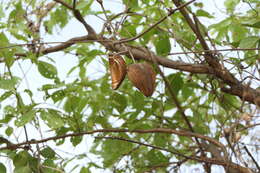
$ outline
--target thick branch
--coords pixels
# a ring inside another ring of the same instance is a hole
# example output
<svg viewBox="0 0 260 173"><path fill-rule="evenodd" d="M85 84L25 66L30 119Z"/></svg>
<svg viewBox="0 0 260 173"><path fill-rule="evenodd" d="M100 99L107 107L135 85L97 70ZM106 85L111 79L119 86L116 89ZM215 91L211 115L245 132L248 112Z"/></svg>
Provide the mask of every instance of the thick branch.
<svg viewBox="0 0 260 173"><path fill-rule="evenodd" d="M78 42L81 42L87 40L91 40L92 42L91 38L92 37L88 35L86 36L79 37L75 37L71 39L70 39L67 41L56 46L51 47L44 49L43 49L41 53L43 54L47 54L50 53L55 52L66 49L67 48Z"/></svg>
<svg viewBox="0 0 260 173"><path fill-rule="evenodd" d="M212 74L213 72L209 66L202 64L195 64L185 63L181 61L174 61L164 57L154 55L156 56L153 57L157 60L158 64L162 65L162 66L178 70L194 73L208 74ZM113 42L109 42L106 38L99 39L105 41L99 41L99 43L103 45L107 50L118 52L126 52L125 54L130 58L131 58L130 51L131 53L135 59L139 59L152 62L151 59L150 54L147 54L147 52L145 48L128 45L123 46L120 44L113 44ZM155 53L151 52L149 53L153 54Z"/></svg>
<svg viewBox="0 0 260 173"><path fill-rule="evenodd" d="M233 95L239 96L241 99L247 101L256 105L259 107L260 107L260 91L256 89L252 89L252 88L241 85L233 85L229 88L224 88L226 87L221 88L222 91L227 93Z"/></svg>

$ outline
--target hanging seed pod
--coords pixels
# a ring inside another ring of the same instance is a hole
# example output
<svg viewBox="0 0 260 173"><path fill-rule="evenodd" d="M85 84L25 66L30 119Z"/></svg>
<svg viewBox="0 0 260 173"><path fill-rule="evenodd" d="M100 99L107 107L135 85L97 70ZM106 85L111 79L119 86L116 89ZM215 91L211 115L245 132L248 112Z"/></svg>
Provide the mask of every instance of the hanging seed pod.
<svg viewBox="0 0 260 173"><path fill-rule="evenodd" d="M133 84L136 88L137 88L147 97L152 95L154 91L155 87L155 84L156 74L153 70L152 66L146 63L139 63L137 64L132 64L128 67L127 74L129 79Z"/></svg>
<svg viewBox="0 0 260 173"><path fill-rule="evenodd" d="M126 73L126 65L124 60L121 56L117 55L111 55L113 56L109 56L109 66L111 74L112 85L112 89L116 90L121 84L125 77Z"/></svg>

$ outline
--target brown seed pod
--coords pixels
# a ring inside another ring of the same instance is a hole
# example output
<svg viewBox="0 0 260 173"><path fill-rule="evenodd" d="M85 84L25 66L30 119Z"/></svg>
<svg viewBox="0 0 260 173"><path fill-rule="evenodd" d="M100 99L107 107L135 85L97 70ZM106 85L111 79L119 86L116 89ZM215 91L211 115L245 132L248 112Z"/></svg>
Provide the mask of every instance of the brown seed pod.
<svg viewBox="0 0 260 173"><path fill-rule="evenodd" d="M116 90L121 84L125 77L126 73L126 65L124 60L121 56L117 55L111 55L113 56L109 56L109 66L111 74L112 85L112 89Z"/></svg>
<svg viewBox="0 0 260 173"><path fill-rule="evenodd" d="M154 91L155 87L155 84L156 74L153 69L151 65L146 63L139 63L137 64L132 64L128 66L127 74L129 79L133 84L136 88L137 88L147 97L152 95Z"/></svg>

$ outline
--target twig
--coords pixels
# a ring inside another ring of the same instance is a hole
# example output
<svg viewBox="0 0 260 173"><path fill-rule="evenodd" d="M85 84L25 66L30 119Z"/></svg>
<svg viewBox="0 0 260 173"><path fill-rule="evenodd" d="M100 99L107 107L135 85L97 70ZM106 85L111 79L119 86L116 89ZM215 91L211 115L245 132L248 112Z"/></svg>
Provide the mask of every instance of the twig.
<svg viewBox="0 0 260 173"><path fill-rule="evenodd" d="M116 31L114 27L111 22L111 21L108 16L105 9L103 4L103 0L97 0L97 1L100 5L104 14L106 18L106 21L105 26L107 22L108 23L112 29L113 31L113 36L116 40Z"/></svg>
<svg viewBox="0 0 260 173"><path fill-rule="evenodd" d="M259 172L260 172L260 166L259 165L250 152L245 145L244 148L246 152L255 164Z"/></svg>
<svg viewBox="0 0 260 173"><path fill-rule="evenodd" d="M170 153L179 155L180 153L167 149L157 146L149 144L147 144L137 141L133 140L120 137L110 136L98 136L94 138L99 139L106 139L119 140L128 142L137 144L141 145L155 149L165 151Z"/></svg>
<svg viewBox="0 0 260 173"><path fill-rule="evenodd" d="M260 123L257 123L248 125L247 126L242 128L243 129L239 129L236 131L243 131L248 129L251 128L258 126L260 126Z"/></svg>

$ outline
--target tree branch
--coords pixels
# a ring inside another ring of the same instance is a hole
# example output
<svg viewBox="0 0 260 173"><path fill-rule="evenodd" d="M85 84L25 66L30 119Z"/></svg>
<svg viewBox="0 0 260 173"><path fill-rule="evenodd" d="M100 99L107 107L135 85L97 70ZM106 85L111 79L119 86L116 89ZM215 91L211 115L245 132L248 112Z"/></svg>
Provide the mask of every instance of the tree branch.
<svg viewBox="0 0 260 173"><path fill-rule="evenodd" d="M157 146L149 144L148 144L141 142L133 140L120 137L112 136L98 136L94 138L99 139L108 139L115 140L119 140L127 142L133 143L144 146L149 147L153 149L161 150L164 151L174 154L178 155L181 153L178 153L178 152L167 149Z"/></svg>
<svg viewBox="0 0 260 173"><path fill-rule="evenodd" d="M130 57L129 53L128 52L130 51L126 51L125 47L117 46L113 47L113 44L110 44L114 41L105 38L95 39L88 35L87 36L75 37L70 39L55 46L49 47L50 48L45 48L39 53L43 55L44 55L55 52L61 51L77 43L88 42L98 42L105 46L107 48L106 49L117 52L126 52L125 54L129 56ZM187 63L180 61L175 61L159 56L154 55L160 65L173 69L200 74L212 74L213 72L209 66L208 65L198 64ZM139 47L127 46L127 49L130 50L133 55L136 59L140 59L148 61L151 61L149 56ZM15 55L19 57L24 57L28 55L25 53L16 53ZM4 62L2 61L0 60L0 62Z"/></svg>
<svg viewBox="0 0 260 173"><path fill-rule="evenodd" d="M260 172L260 166L259 165L250 152L245 145L244 148L246 152L252 160L256 166L259 172Z"/></svg>
<svg viewBox="0 0 260 173"><path fill-rule="evenodd" d="M132 133L138 133L142 134L149 133L161 133L172 134L189 137L195 137L206 140L207 141L221 148L225 148L225 146L221 143L214 139L203 135L187 131L181 130L170 129L164 128L155 128L157 129L141 130L137 130L139 129L134 130L122 129L101 129L90 131L83 132L77 133L73 133L60 136L56 136L43 139L39 140L30 140L30 141L17 144L13 144L9 146L3 147L0 148L0 150L7 149L15 149L18 147L29 144L34 144L43 143L48 141L53 140L63 139L68 137L81 136L90 134L101 133L127 133L125 132Z"/></svg>
<svg viewBox="0 0 260 173"><path fill-rule="evenodd" d="M222 87L221 90L222 91L232 95L234 95L238 96L242 99L240 100L244 100L254 104L259 107L260 107L260 91L256 89L252 89L251 87L247 87L240 84L241 85L231 85L230 88Z"/></svg>

